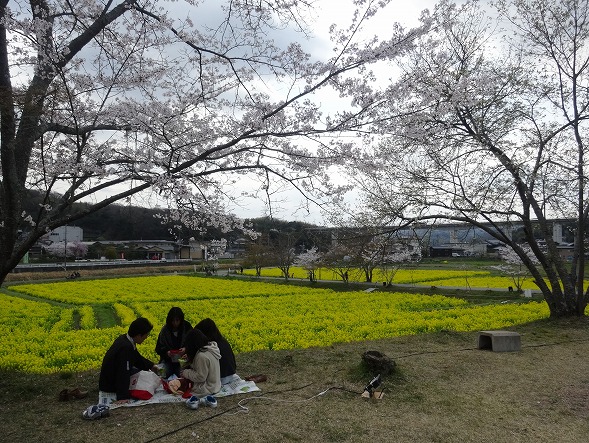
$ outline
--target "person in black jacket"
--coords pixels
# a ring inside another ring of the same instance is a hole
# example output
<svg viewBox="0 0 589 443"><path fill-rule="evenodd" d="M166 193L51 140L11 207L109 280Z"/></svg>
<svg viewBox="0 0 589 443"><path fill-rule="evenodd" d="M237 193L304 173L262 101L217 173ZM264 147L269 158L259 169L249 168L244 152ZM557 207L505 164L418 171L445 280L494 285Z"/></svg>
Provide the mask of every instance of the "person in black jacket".
<svg viewBox="0 0 589 443"><path fill-rule="evenodd" d="M172 307L168 313L165 324L162 328L158 336L155 351L160 357L160 363L164 364L166 371L166 378L173 374L180 376L180 363L178 363L178 358L185 354L185 349L183 346L184 340L187 334L192 328L191 324L185 320L183 310L178 307Z"/></svg>
<svg viewBox="0 0 589 443"><path fill-rule="evenodd" d="M148 359L140 355L136 347L137 344L142 344L154 327L146 318L138 318L131 323L127 333L120 336L115 340L104 356L99 377L100 403L107 403L111 401L127 400L131 398L129 388L131 375L141 370L151 370L157 373L157 367Z"/></svg>
<svg viewBox="0 0 589 443"><path fill-rule="evenodd" d="M236 370L236 361L234 353L231 346L221 333L213 320L209 318L207 318L200 321L194 328L197 329L204 333L210 340L216 342L221 354L220 365L220 369L221 383L224 384L231 382L235 378Z"/></svg>

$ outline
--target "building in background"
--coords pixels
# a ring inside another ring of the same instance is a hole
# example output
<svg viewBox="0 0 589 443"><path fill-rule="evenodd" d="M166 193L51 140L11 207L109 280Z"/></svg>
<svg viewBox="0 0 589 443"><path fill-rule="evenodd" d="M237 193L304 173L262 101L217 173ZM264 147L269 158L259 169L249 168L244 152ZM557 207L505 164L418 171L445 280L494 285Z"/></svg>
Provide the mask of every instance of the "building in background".
<svg viewBox="0 0 589 443"><path fill-rule="evenodd" d="M47 240L53 243L60 242L83 242L83 229L79 227L75 226L67 226L61 226L51 231L42 239Z"/></svg>

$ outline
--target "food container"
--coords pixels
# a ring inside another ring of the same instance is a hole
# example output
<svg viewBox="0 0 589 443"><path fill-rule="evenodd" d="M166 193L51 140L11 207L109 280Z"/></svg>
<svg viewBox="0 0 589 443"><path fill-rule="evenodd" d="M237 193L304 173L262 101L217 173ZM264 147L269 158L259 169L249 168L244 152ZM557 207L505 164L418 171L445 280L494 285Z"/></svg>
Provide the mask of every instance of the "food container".
<svg viewBox="0 0 589 443"><path fill-rule="evenodd" d="M171 350L170 353L170 357L172 362L178 362L181 356L182 356L182 352L179 350Z"/></svg>
<svg viewBox="0 0 589 443"><path fill-rule="evenodd" d="M166 373L166 369L164 364L162 363L155 365L157 369L157 374L161 377L165 377Z"/></svg>

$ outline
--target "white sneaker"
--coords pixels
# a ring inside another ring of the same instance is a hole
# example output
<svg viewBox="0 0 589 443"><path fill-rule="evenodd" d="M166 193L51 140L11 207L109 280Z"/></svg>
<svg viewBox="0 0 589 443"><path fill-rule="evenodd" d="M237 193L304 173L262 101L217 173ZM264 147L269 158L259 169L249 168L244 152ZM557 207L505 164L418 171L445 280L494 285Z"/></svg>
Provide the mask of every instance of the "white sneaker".
<svg viewBox="0 0 589 443"><path fill-rule="evenodd" d="M201 401L205 399L203 398L199 400L199 398L195 396L191 396L186 402L186 406L191 409L195 410L198 409L200 400Z"/></svg>
<svg viewBox="0 0 589 443"><path fill-rule="evenodd" d="M205 396L207 397L203 397L199 400L202 405L204 406L208 406L214 408L218 407L218 403L214 396L210 395Z"/></svg>

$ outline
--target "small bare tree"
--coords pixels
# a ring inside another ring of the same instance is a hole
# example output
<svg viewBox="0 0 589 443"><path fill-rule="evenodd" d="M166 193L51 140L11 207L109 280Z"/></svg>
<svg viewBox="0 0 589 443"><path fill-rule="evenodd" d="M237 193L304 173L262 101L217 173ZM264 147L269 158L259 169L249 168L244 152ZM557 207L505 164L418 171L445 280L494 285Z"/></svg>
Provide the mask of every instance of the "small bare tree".
<svg viewBox="0 0 589 443"><path fill-rule="evenodd" d="M250 243L246 248L246 252L244 260L244 266L254 268L256 277L260 277L263 268L272 264L270 250L263 237L261 236L255 241Z"/></svg>

